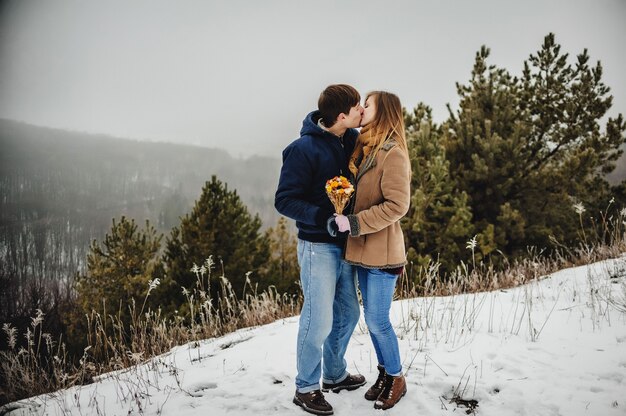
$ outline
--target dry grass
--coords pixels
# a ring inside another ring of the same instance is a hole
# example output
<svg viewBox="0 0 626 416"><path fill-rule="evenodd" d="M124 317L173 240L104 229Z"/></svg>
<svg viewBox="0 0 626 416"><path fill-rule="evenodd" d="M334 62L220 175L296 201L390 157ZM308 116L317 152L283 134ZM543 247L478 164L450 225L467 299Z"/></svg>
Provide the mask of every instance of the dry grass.
<svg viewBox="0 0 626 416"><path fill-rule="evenodd" d="M185 317L177 315L172 318L162 318L160 311L139 309L133 302L129 307L131 318L130 327L123 324L120 315L108 315L105 308L101 313L95 310L86 316L87 325L87 345L77 365L68 359L63 341L55 342L41 328L44 317L40 310L26 333L28 348L16 349L16 330L5 324L3 329L9 340L9 350L0 352L0 373L5 385L0 386L0 397L3 401L8 402L77 385L90 383L97 375L134 366L148 359L164 353L176 346L203 339L218 337L241 328L267 324L281 318L299 314L302 298L279 293L272 287L260 293L248 283L241 300L237 298L229 281L223 275L219 279L221 298L209 299L212 264L211 258L200 268L194 266L197 278L196 288L183 290L186 295L190 313ZM158 279L147 288L146 299L158 284Z"/></svg>
<svg viewBox="0 0 626 416"><path fill-rule="evenodd" d="M618 257L626 253L626 220L626 211L617 218L603 220L600 224L600 229L605 231L596 232L594 236L596 242L589 242L591 237L587 236L578 247L573 249L565 246L553 239L556 248L553 255L547 256L533 248L529 248L527 256L521 259L516 259L511 262L507 261L504 268L497 270L491 264L477 263L473 262L471 266L462 262L450 276L444 278L439 272L439 266L436 262L432 262L419 270L417 280L421 284L414 284L408 280L406 271L400 280L397 295L400 299L411 298L423 296L445 296L458 294L483 292L519 286L562 269L587 264Z"/></svg>

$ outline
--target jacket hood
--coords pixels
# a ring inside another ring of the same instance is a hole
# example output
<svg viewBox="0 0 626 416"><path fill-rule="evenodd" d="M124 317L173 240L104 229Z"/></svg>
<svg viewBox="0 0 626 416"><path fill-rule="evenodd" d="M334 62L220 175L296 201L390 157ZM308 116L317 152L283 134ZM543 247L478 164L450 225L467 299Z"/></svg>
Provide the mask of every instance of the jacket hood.
<svg viewBox="0 0 626 416"><path fill-rule="evenodd" d="M321 128L318 124L318 122L321 117L319 110L316 110L311 112L307 115L303 121L302 127L300 133L301 136L310 135L315 136L319 136L331 138L336 138L337 136ZM347 129L345 135L344 133L344 138L352 137L356 138L358 135L358 131L355 129Z"/></svg>

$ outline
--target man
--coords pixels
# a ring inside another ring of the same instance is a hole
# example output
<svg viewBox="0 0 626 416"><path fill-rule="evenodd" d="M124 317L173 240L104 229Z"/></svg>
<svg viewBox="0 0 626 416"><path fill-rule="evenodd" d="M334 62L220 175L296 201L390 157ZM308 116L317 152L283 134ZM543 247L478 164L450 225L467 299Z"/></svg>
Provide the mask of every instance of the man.
<svg viewBox="0 0 626 416"><path fill-rule="evenodd" d="M328 391L353 390L365 384L365 378L360 374L352 375L347 372L344 356L352 333L358 321L360 312L356 289L355 269L343 261L343 248L348 234L333 232L333 237L327 229L327 223L336 224L328 219L333 217L334 209L325 191L326 180L339 175L349 176L348 162L359 133L354 128L359 127L363 112L359 94L352 86L340 84L327 87L321 94L318 101L318 110L306 115L299 137L283 150L283 164L275 199L275 207L283 215L296 220L298 231L298 260L301 271L300 278L304 298L297 339L297 366L296 391L293 402L309 413L324 415L333 414L332 406L326 401L320 387L320 378L323 372L322 389Z"/></svg>

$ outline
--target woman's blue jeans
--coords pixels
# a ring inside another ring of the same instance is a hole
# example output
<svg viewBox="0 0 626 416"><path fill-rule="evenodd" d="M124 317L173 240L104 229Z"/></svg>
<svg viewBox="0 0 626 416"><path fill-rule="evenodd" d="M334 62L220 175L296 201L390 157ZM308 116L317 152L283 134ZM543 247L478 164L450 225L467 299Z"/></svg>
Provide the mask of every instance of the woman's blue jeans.
<svg viewBox="0 0 626 416"><path fill-rule="evenodd" d="M306 393L320 388L320 378L323 369L323 381L327 383L339 383L349 375L346 370L347 364L344 357L349 341L360 316L360 311L356 288L356 277L355 268L344 261L342 248L334 244L322 243L314 243L298 239L298 260L301 270L300 277L304 300L300 318L297 340L297 366L296 387L298 392Z"/></svg>
<svg viewBox="0 0 626 416"><path fill-rule="evenodd" d="M357 267L359 287L363 298L365 320L372 340L379 364L385 368L387 374L394 376L399 376L402 372L397 335L394 331L389 318L390 310L396 283L398 276L379 269L369 269L361 267Z"/></svg>

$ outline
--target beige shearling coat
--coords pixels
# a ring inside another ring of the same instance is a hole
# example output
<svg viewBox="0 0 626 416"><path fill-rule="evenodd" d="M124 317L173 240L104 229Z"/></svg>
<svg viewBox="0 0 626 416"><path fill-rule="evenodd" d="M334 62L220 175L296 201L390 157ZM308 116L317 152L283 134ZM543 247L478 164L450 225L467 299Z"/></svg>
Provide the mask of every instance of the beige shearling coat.
<svg viewBox="0 0 626 416"><path fill-rule="evenodd" d="M360 167L356 180L356 190L353 214L347 216L350 223L350 236L346 242L345 260L350 263L368 268L397 268L406 264L406 257L403 233L400 226L400 220L408 211L410 203L410 162L405 152L392 140L383 145L376 155L370 155Z"/></svg>

